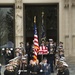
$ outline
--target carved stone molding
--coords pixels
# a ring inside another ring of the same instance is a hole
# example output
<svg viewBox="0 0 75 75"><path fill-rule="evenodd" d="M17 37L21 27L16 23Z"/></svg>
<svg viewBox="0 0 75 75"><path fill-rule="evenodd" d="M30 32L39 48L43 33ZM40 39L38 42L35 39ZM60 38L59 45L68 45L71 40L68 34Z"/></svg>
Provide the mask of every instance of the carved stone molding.
<svg viewBox="0 0 75 75"><path fill-rule="evenodd" d="M75 35L72 35L72 37L75 37Z"/></svg>
<svg viewBox="0 0 75 75"><path fill-rule="evenodd" d="M15 0L15 5L16 9L22 9L22 0Z"/></svg>
<svg viewBox="0 0 75 75"><path fill-rule="evenodd" d="M69 35L65 35L65 38L69 38Z"/></svg>
<svg viewBox="0 0 75 75"><path fill-rule="evenodd" d="M15 47L19 47L19 43L23 41L23 5L22 0L15 0Z"/></svg>
<svg viewBox="0 0 75 75"><path fill-rule="evenodd" d="M72 0L72 7L75 7L75 0Z"/></svg>
<svg viewBox="0 0 75 75"><path fill-rule="evenodd" d="M69 0L64 0L64 8L69 8Z"/></svg>

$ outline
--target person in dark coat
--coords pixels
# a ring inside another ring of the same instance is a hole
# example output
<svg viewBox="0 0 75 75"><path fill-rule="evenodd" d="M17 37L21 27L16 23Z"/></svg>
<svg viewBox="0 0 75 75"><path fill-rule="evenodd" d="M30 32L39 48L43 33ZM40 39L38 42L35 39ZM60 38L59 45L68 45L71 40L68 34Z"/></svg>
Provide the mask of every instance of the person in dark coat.
<svg viewBox="0 0 75 75"><path fill-rule="evenodd" d="M35 62L32 60L31 60L29 65L29 69L30 75L39 75L40 69L39 65Z"/></svg>
<svg viewBox="0 0 75 75"><path fill-rule="evenodd" d="M13 66L11 64L7 64L5 68L6 68L4 72L4 75L15 75L15 72Z"/></svg>
<svg viewBox="0 0 75 75"><path fill-rule="evenodd" d="M69 75L69 69L65 67L64 69L60 70L58 70L58 74L56 75Z"/></svg>
<svg viewBox="0 0 75 75"><path fill-rule="evenodd" d="M22 61L19 66L18 73L18 75L27 75L27 64L26 57L25 59L23 56Z"/></svg>
<svg viewBox="0 0 75 75"><path fill-rule="evenodd" d="M11 52L7 47L6 52L4 56L5 56L5 64L8 64L10 59L12 58L12 56Z"/></svg>
<svg viewBox="0 0 75 75"><path fill-rule="evenodd" d="M15 71L14 75L17 75L19 62L18 57L14 57L16 58L9 60L9 64L12 64L14 68L14 73Z"/></svg>
<svg viewBox="0 0 75 75"><path fill-rule="evenodd" d="M43 60L43 64L41 66L42 75L50 75L51 73L51 71L50 64L47 63L47 59L45 57Z"/></svg>
<svg viewBox="0 0 75 75"><path fill-rule="evenodd" d="M68 66L66 63L67 62L62 61L64 62L60 62L59 64L58 71L57 75L69 75L69 71Z"/></svg>
<svg viewBox="0 0 75 75"><path fill-rule="evenodd" d="M28 54L28 64L30 60L30 54L31 48L29 42L27 42L26 47L26 54Z"/></svg>
<svg viewBox="0 0 75 75"><path fill-rule="evenodd" d="M55 49L54 48L53 39L49 39L48 50L49 51L48 58L48 63L50 64L51 68L51 73L55 72L54 71L54 67L53 67L55 59L55 53L54 55L55 50L54 52Z"/></svg>

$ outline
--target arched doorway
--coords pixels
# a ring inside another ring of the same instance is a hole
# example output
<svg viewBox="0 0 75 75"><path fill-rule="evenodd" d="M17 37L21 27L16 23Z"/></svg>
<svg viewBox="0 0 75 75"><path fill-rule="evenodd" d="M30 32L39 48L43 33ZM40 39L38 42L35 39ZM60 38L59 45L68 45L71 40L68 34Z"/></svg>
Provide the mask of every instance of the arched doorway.
<svg viewBox="0 0 75 75"><path fill-rule="evenodd" d="M46 36L46 40L49 41L47 40L51 38L56 42L60 41L59 40L59 23L58 25L59 21L58 18L59 20L59 14L58 16L59 12L59 5L57 4L46 4L42 5L36 4L37 5L31 4L25 4L24 10L25 8L24 16L25 14L24 19L25 17L24 22L25 22L24 25L25 42L29 42L31 44L34 38L34 16L38 17L37 18L36 22L37 21L36 23L38 32L39 41L40 43L41 37L41 30L42 20L41 15L42 17L42 12L44 12L44 16L43 21L44 19L44 24Z"/></svg>

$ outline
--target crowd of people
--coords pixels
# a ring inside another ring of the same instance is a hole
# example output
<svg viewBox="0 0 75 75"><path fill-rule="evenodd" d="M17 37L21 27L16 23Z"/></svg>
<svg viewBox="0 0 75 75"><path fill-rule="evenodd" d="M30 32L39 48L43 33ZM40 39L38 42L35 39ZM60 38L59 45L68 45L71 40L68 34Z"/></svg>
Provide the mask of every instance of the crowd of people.
<svg viewBox="0 0 75 75"><path fill-rule="evenodd" d="M28 41L26 45L25 46L25 48L23 42L20 43L20 47L15 49L15 51L13 54L13 50L6 49L6 51L4 55L5 55L5 64L6 64L5 68L4 75L51 75L51 73L55 73L53 72L57 71L56 75L69 75L68 63L67 65L66 60L64 53L65 50L63 48L63 42L59 42L58 46L53 40L54 39L49 39L49 41L45 42L47 41L42 40L40 46L44 46L48 48L48 54L44 55L43 55L43 59L42 56L42 55L38 55L37 57L38 57L37 61L35 61L33 60L34 50L34 43L30 46L29 42Z"/></svg>

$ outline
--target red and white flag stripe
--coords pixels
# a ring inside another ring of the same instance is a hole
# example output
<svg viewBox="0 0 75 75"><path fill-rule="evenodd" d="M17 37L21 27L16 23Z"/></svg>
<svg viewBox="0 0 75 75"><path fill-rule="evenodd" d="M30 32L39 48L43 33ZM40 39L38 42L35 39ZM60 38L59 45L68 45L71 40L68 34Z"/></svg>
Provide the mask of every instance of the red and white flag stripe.
<svg viewBox="0 0 75 75"><path fill-rule="evenodd" d="M38 36L36 35L34 35L34 60L37 60L37 54L39 50Z"/></svg>
<svg viewBox="0 0 75 75"><path fill-rule="evenodd" d="M45 46L40 46L40 49L38 53L38 54L42 55L41 54L45 55L43 54L48 54L49 52L47 47Z"/></svg>

